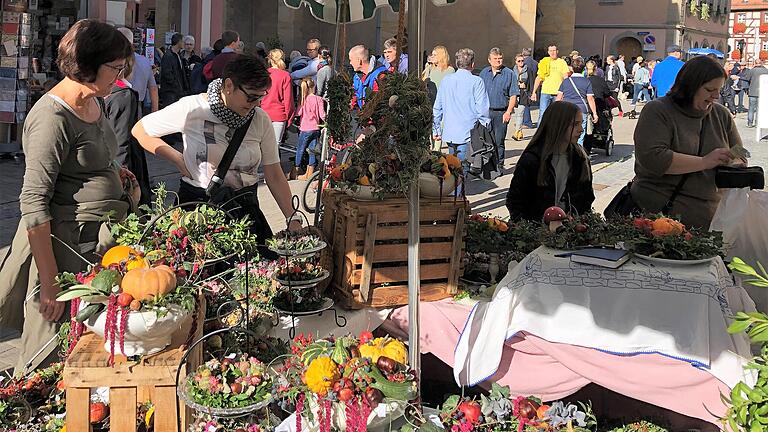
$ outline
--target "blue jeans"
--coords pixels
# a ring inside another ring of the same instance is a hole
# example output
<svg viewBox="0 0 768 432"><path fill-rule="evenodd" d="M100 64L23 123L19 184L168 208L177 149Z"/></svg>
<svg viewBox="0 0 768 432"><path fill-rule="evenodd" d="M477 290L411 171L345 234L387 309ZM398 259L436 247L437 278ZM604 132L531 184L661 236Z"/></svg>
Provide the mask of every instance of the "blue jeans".
<svg viewBox="0 0 768 432"><path fill-rule="evenodd" d="M299 134L296 150L295 163L296 168L301 166L304 153L309 149L309 161L308 166L314 166L316 163L316 156L314 151L320 134L320 130L315 130L311 131L301 131Z"/></svg>
<svg viewBox="0 0 768 432"><path fill-rule="evenodd" d="M540 101L539 118L538 122L541 123L542 119L543 119L544 113L549 105L556 99L556 95L541 93Z"/></svg>
<svg viewBox="0 0 768 432"><path fill-rule="evenodd" d="M747 121L747 125L756 125L756 117L758 105L758 97L748 96L749 103Z"/></svg>
<svg viewBox="0 0 768 432"><path fill-rule="evenodd" d="M643 100L647 102L650 100L648 89L641 84L635 83L633 87L633 97L632 102L633 108L637 103L639 96L643 96Z"/></svg>
<svg viewBox="0 0 768 432"><path fill-rule="evenodd" d="M503 115L505 111L494 110L490 110L489 115L491 119L491 129L495 142L500 164L503 163L505 156L505 140L509 123L503 123Z"/></svg>
<svg viewBox="0 0 768 432"><path fill-rule="evenodd" d="M464 164L466 162L467 152L468 152L470 143L468 142L460 144L459 143L447 142L450 154L455 154L458 159Z"/></svg>
<svg viewBox="0 0 768 432"><path fill-rule="evenodd" d="M586 135L587 123L589 121L591 121L590 115L587 113L582 113L583 118L582 121L582 131L578 139L577 143L583 147L584 143L585 133Z"/></svg>
<svg viewBox="0 0 768 432"><path fill-rule="evenodd" d="M531 116L531 110L530 106L526 106L524 107L522 124L528 127L533 127L533 124Z"/></svg>

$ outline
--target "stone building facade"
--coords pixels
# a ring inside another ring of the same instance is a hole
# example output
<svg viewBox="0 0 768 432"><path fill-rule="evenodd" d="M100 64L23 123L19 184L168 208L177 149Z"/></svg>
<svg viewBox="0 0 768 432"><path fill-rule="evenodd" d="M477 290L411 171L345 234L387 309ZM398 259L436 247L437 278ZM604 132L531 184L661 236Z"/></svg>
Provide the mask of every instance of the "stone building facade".
<svg viewBox="0 0 768 432"><path fill-rule="evenodd" d="M198 48L211 45L225 29L237 30L247 45L262 41L269 46L279 41L287 52L294 49L303 50L307 39L316 37L326 44L334 45L336 26L316 20L307 8L293 9L286 6L283 0L126 0L126 14L135 18L127 25L146 24L148 17L153 17L158 36L172 30L195 36ZM425 45L429 51L436 44L445 45L451 54L463 47L470 47L476 51L479 64L484 64L489 49L497 45L510 57L523 48L533 46L537 5L537 0L460 0L449 6L437 7L427 0ZM363 42L379 55L384 40L397 34L397 14L388 8L380 8L374 19L346 26L346 47Z"/></svg>
<svg viewBox="0 0 768 432"><path fill-rule="evenodd" d="M666 47L670 45L680 45L684 51L694 48L704 47L717 49L724 53L727 52L729 0L576 0L573 46L584 55L601 54L603 58L609 54L624 54L627 58L642 55L646 58L664 58Z"/></svg>

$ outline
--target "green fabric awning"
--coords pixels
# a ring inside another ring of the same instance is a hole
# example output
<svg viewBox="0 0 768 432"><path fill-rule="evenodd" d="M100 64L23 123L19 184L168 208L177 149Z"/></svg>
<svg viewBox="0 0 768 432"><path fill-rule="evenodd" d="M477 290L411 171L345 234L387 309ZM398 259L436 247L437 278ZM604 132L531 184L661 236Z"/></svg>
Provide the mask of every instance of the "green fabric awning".
<svg viewBox="0 0 768 432"><path fill-rule="evenodd" d="M343 5L341 12L341 21L350 23L364 21L373 18L375 13L376 9L383 7L389 7L395 12L399 12L399 0L284 0L287 6L296 9L300 8L303 5L309 8L313 16L321 21L333 24L337 23L337 17L339 10L339 5ZM435 6L442 6L454 3L457 0L430 0Z"/></svg>

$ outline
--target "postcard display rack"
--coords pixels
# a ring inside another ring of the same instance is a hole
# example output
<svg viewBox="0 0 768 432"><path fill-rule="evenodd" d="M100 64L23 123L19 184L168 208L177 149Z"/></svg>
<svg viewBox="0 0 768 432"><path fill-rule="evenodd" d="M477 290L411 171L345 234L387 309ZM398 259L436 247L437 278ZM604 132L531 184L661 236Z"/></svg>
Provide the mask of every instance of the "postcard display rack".
<svg viewBox="0 0 768 432"><path fill-rule="evenodd" d="M4 134L0 136L0 153L14 153L20 151L20 131L28 110L29 94L27 83L30 71L30 48L33 32L33 17L30 13L18 11L18 6L3 2L2 19L2 40L0 46L0 131L4 130ZM15 140L11 137L14 128L17 136Z"/></svg>

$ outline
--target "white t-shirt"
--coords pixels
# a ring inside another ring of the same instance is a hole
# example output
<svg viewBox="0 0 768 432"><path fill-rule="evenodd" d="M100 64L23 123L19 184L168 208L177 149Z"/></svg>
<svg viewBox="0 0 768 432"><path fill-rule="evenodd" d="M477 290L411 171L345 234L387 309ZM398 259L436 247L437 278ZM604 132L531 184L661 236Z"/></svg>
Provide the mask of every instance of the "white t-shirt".
<svg viewBox="0 0 768 432"><path fill-rule="evenodd" d="M160 137L175 133L181 133L183 140L183 155L186 167L193 178L184 177L181 179L192 185L203 188L207 187L229 143L229 139L234 132L212 113L205 93L185 97L165 108L144 117L141 122L147 134L154 137ZM266 113L260 108L256 108L251 125L230 167L224 182L228 186L237 189L254 184L258 181L257 172L260 164L269 165L280 162L279 151L271 121Z"/></svg>

